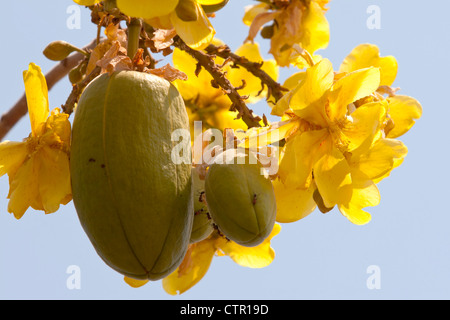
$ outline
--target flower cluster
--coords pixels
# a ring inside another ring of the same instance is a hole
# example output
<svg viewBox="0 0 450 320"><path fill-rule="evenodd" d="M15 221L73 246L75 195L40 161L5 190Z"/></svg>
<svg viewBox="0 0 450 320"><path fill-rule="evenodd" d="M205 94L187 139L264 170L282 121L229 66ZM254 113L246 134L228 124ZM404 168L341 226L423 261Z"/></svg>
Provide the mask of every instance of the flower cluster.
<svg viewBox="0 0 450 320"><path fill-rule="evenodd" d="M272 110L273 114L289 120L286 125L291 127L284 137L286 142L280 162L278 180L275 184L279 195L278 220L285 222L295 221L306 216L318 206L322 212L326 212L337 206L342 214L355 224L364 224L370 221L371 216L363 208L379 205L380 195L376 184L388 176L392 170L400 165L407 153L407 148L401 141L396 139L408 131L421 116L422 110L420 103L413 98L395 94L396 90L391 87L397 72L397 63L394 57L380 57L378 48L374 45L364 44L357 47L346 57L339 70L335 72L330 61L323 59L287 80L292 89Z"/></svg>

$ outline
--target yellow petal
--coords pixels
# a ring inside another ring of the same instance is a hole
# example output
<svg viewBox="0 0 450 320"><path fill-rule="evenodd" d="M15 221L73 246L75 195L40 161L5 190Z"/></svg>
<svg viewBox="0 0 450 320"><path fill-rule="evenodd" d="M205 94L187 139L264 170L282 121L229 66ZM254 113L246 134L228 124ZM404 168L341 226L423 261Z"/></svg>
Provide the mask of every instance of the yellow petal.
<svg viewBox="0 0 450 320"><path fill-rule="evenodd" d="M351 163L352 167L356 168L365 174L369 179L373 180L385 176L393 169L396 163L407 155L408 149L401 141L392 139L380 139L366 152L361 155L356 159L351 158Z"/></svg>
<svg viewBox="0 0 450 320"><path fill-rule="evenodd" d="M131 278L125 276L124 279L125 282L130 286L134 288L138 288L143 286L149 282L149 280L139 280Z"/></svg>
<svg viewBox="0 0 450 320"><path fill-rule="evenodd" d="M195 74L196 64L195 59L193 58L187 53L176 48L175 49L172 56L174 67L178 69L183 71L187 76L187 81L177 80L174 83L177 88L185 100L195 100L200 93L200 89L206 86L211 83L212 78L207 72L201 71L198 76ZM204 90L202 93L207 94L213 90L213 88L208 88L208 90Z"/></svg>
<svg viewBox="0 0 450 320"><path fill-rule="evenodd" d="M323 146L327 149L323 157L317 161L313 168L314 172L314 180L319 192L322 197L324 204L327 208L332 208L337 204L348 203L352 195L352 181L350 171L350 167L348 164L346 159L339 150L334 147L331 142L327 141L327 146Z"/></svg>
<svg viewBox="0 0 450 320"><path fill-rule="evenodd" d="M179 0L167 0L163 1L155 0L117 0L117 7L125 14L129 16L147 19L166 15L174 11L178 4Z"/></svg>
<svg viewBox="0 0 450 320"><path fill-rule="evenodd" d="M39 164L39 191L43 206L46 214L55 212L58 210L61 203L66 197L72 193L70 180L69 157L66 153L57 149L53 149L48 146L43 146L35 155L35 159Z"/></svg>
<svg viewBox="0 0 450 320"><path fill-rule="evenodd" d="M316 55L318 54L311 55L311 59L308 59L303 55L298 54L298 57L295 53L293 56L292 54L291 64L299 69L304 69L310 66L311 62L310 60L312 60L312 63L315 64L321 61L324 58L320 55Z"/></svg>
<svg viewBox="0 0 450 320"><path fill-rule="evenodd" d="M277 211L276 220L281 223L289 223L297 221L307 216L315 210L316 204L313 198L313 194L316 186L312 183L308 189L298 189L291 187L287 187L277 178L273 183L277 206Z"/></svg>
<svg viewBox="0 0 450 320"><path fill-rule="evenodd" d="M275 257L275 253L270 244L270 240L280 232L281 228L280 224L275 224L270 234L262 243L257 246L253 247L247 247L241 246L232 241L228 241L221 245L220 249L235 262L241 266L245 267L254 268L262 268L267 266L272 263Z"/></svg>
<svg viewBox="0 0 450 320"><path fill-rule="evenodd" d="M411 127L415 124L415 120L419 119L422 115L422 106L418 101L411 97L400 95L396 95L396 96L388 98L389 104L389 109L388 113L394 123L394 128L388 132L387 137L390 138L396 138L404 134L411 129Z"/></svg>
<svg viewBox="0 0 450 320"><path fill-rule="evenodd" d="M317 3L318 3L322 10L326 12L329 9L325 7L327 6L326 5L332 0L313 0Z"/></svg>
<svg viewBox="0 0 450 320"><path fill-rule="evenodd" d="M356 109L351 115L352 121L346 123L342 129L342 132L348 140L348 152L353 152L360 147L368 149L369 148L381 127L382 122L384 118L386 108L385 104L383 101L377 102L365 104Z"/></svg>
<svg viewBox="0 0 450 320"><path fill-rule="evenodd" d="M243 19L244 24L248 26L252 26L251 25L256 16L260 15L259 14L267 12L269 8L267 4L263 3L258 3L260 4L253 5L249 5L245 7L245 13Z"/></svg>
<svg viewBox="0 0 450 320"><path fill-rule="evenodd" d="M172 13L170 17L172 23L177 33L180 37L186 44L192 48L197 50L201 50L205 48L211 43L215 35L215 31L210 22L204 11L199 4L196 4L196 8L198 16L198 19L195 21L184 21L179 18L175 12Z"/></svg>
<svg viewBox="0 0 450 320"><path fill-rule="evenodd" d="M48 89L45 77L42 73L41 68L33 63L30 63L28 70L23 72L23 76L25 87L26 97L31 125L32 135L36 137L40 134L42 124L46 122L46 120L49 115Z"/></svg>
<svg viewBox="0 0 450 320"><path fill-rule="evenodd" d="M328 124L325 119L325 112L326 94L333 84L334 76L332 65L328 59L323 59L314 66L307 69L305 79L300 83L298 88L291 98L290 102L290 106L294 113L305 120L324 127Z"/></svg>
<svg viewBox="0 0 450 320"><path fill-rule="evenodd" d="M296 121L287 120L273 123L268 126L264 127L254 127L249 129L245 132L241 134L241 132L237 132L237 138L243 142L239 144L238 143L237 147L244 148L254 148L267 146L271 144L275 143L281 140L287 136L287 133L297 125Z"/></svg>
<svg viewBox="0 0 450 320"><path fill-rule="evenodd" d="M361 44L353 49L351 53L346 57L340 67L340 72L350 72L369 67L379 67L381 75L380 78L380 85L391 86L397 76L398 66L396 59L392 56L380 57L379 49L376 45L368 44Z"/></svg>
<svg viewBox="0 0 450 320"><path fill-rule="evenodd" d="M291 90L292 90L298 86L306 77L306 73L305 71L301 71L293 74L286 79L283 84L283 87L288 89Z"/></svg>
<svg viewBox="0 0 450 320"><path fill-rule="evenodd" d="M50 117L47 120L44 128L43 135L41 139L40 143L50 145L55 148L68 152L70 147L71 131L71 125L68 119L68 115L64 113L60 113L59 109L55 108L52 112Z"/></svg>
<svg viewBox="0 0 450 320"><path fill-rule="evenodd" d="M72 0L76 3L83 6L91 6L95 4L99 3L103 0Z"/></svg>
<svg viewBox="0 0 450 320"><path fill-rule="evenodd" d="M348 74L338 80L333 86L329 96L330 106L328 110L328 116L332 121L337 122L341 120L346 114L348 105L356 101L357 100L370 95L378 89L380 81L380 72L378 68L366 68Z"/></svg>
<svg viewBox="0 0 450 320"><path fill-rule="evenodd" d="M290 188L308 188L311 181L312 169L316 162L323 154L324 150L321 146L325 140L329 138L328 129L323 129L321 130L315 130L302 133L288 141L285 147L285 152L281 160L279 168L279 175L283 183Z"/></svg>
<svg viewBox="0 0 450 320"><path fill-rule="evenodd" d="M277 101L276 105L272 107L271 115L283 116L284 112L290 108L291 101L292 97L297 91L301 87L300 84L306 77L306 72L299 72L294 74L287 78L283 84L283 87L290 90L284 94L282 98Z"/></svg>
<svg viewBox="0 0 450 320"><path fill-rule="evenodd" d="M41 208L41 203L39 195L38 182L38 174L39 166L33 158L28 158L18 169L13 179L10 179L10 189L8 197L10 200L8 204L8 212L13 213L16 219L20 219L30 206L37 208Z"/></svg>
<svg viewBox="0 0 450 320"><path fill-rule="evenodd" d="M226 109L220 109L210 115L205 117L204 120L208 126L215 129L224 130L228 128L236 130L240 129L244 130L248 128L244 121L241 119L237 119L237 113Z"/></svg>
<svg viewBox="0 0 450 320"><path fill-rule="evenodd" d="M288 66L298 55L294 45L297 45L314 55L316 50L327 47L329 40L329 25L322 10L318 4L313 1L309 1L307 5L301 1L291 1L289 5L281 10L276 11L277 15L274 17L276 21L273 35L271 38L271 47L269 52L274 56L279 66Z"/></svg>
<svg viewBox="0 0 450 320"><path fill-rule="evenodd" d="M174 28L173 27L170 17L171 17L171 14L167 14L167 15L157 17L146 19L144 19L145 23L146 23L155 28L158 29L170 30Z"/></svg>
<svg viewBox="0 0 450 320"><path fill-rule="evenodd" d="M271 115L275 115L281 117L283 116L285 112L289 109L290 101L293 95L294 91L290 91L283 95L283 97L279 100L277 101L276 105L272 107L271 114Z"/></svg>
<svg viewBox="0 0 450 320"><path fill-rule="evenodd" d="M205 275L209 268L216 251L215 241L210 238L191 245L181 265L171 274L162 280L162 284L164 289L168 294L175 295L184 293L200 281Z"/></svg>
<svg viewBox="0 0 450 320"><path fill-rule="evenodd" d="M314 54L317 50L321 49L325 49L328 45L330 37L330 33L329 24L322 9L320 5L314 1L311 1L309 6L303 18L302 23L302 38L300 42L302 48L306 50L311 54Z"/></svg>
<svg viewBox="0 0 450 320"><path fill-rule="evenodd" d="M370 180L366 180L365 182L358 185L354 187L351 199L348 203L340 205L338 207L341 213L345 216L353 223L359 225L363 225L368 223L371 219L371 215L367 212L361 209L368 207L377 206L380 201L380 196L379 191L375 184Z"/></svg>
<svg viewBox="0 0 450 320"><path fill-rule="evenodd" d="M243 96L249 96L248 103L254 103L261 99L266 97L267 92L267 88L261 91L262 87L261 80L248 71L244 68L230 68L227 73L228 78L233 86L237 87L242 86L244 79L245 83L245 87L238 92ZM240 56L247 58L250 62L263 63L261 70L267 73L270 77L276 81L278 78L278 69L275 60L270 60L264 61L260 53L259 45L256 42L252 43L247 42L237 49L235 53Z"/></svg>
<svg viewBox="0 0 450 320"><path fill-rule="evenodd" d="M224 0L197 0L197 3L201 5L213 5L220 4L224 2Z"/></svg>
<svg viewBox="0 0 450 320"><path fill-rule="evenodd" d="M5 141L0 144L0 177L7 173L10 177L14 175L18 168L22 165L25 160L27 156L27 147L25 142L17 142Z"/></svg>

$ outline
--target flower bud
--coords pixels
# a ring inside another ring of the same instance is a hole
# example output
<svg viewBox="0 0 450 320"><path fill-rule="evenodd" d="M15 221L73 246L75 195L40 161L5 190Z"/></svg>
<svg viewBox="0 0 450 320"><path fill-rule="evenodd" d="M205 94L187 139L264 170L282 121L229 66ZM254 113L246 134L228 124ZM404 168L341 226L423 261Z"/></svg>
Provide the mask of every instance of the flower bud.
<svg viewBox="0 0 450 320"><path fill-rule="evenodd" d="M44 49L43 54L50 60L56 61L60 61L68 57L71 53L75 51L85 53L84 51L64 41L55 41L51 43Z"/></svg>

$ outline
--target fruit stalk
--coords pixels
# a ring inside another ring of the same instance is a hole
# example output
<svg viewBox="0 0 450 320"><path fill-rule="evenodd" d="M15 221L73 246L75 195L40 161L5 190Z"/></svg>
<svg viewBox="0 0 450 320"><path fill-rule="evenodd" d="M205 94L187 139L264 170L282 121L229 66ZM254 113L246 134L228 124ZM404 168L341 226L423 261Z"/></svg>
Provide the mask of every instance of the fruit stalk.
<svg viewBox="0 0 450 320"><path fill-rule="evenodd" d="M134 18L132 18L128 26L128 37L127 54L130 59L134 58L139 47L140 34L142 26L142 22L140 19Z"/></svg>

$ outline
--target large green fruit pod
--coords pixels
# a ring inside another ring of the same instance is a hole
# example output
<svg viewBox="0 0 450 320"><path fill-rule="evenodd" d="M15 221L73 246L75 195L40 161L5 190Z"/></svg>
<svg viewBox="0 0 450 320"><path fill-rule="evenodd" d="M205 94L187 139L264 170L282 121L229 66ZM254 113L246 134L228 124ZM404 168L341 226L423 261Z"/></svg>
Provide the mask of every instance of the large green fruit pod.
<svg viewBox="0 0 450 320"><path fill-rule="evenodd" d="M74 118L71 157L71 172L74 204L81 224L100 257L113 269L130 278L156 280L163 278L176 269L181 262L187 250L193 221L193 196L190 164L175 164L171 158L171 152L176 142L171 141L172 132L177 129L189 130L188 119L182 97L174 86L162 78L144 73L132 71L119 71L111 75L105 74L98 77L87 86L80 99Z"/></svg>
<svg viewBox="0 0 450 320"><path fill-rule="evenodd" d="M258 245L264 241L269 235L272 230L275 223L276 213L276 203L273 186L270 180L261 174L261 166L257 164L220 164L214 163L209 168L206 175L205 187L206 201L212 219L221 233L231 240L241 245L250 247Z"/></svg>

